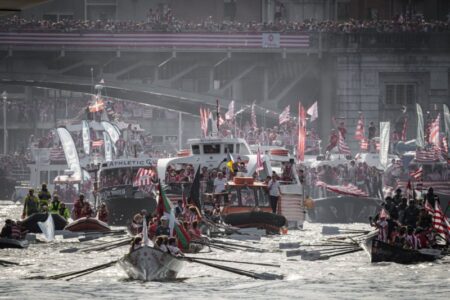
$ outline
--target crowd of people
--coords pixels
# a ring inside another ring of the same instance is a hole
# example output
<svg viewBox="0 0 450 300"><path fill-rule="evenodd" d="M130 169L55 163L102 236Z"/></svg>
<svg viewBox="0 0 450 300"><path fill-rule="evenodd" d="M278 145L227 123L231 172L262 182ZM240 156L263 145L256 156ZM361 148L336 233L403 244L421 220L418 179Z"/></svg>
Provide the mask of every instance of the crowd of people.
<svg viewBox="0 0 450 300"><path fill-rule="evenodd" d="M175 17L169 8L165 12L150 9L146 20L140 21L89 20L62 19L58 21L54 21L39 19L27 19L16 16L0 19L0 30L15 32L57 32L80 33L99 32L116 33L139 32L268 32L312 33L317 32L342 33L370 33L441 32L450 32L449 21L441 21L435 20L427 21L419 15L407 18L399 14L391 20L374 19L370 20L361 20L349 19L344 21L320 20L309 19L302 21L289 21L284 18L277 18L272 22L261 22L251 21L247 22L231 21L216 21L210 16L199 22L183 20Z"/></svg>
<svg viewBox="0 0 450 300"><path fill-rule="evenodd" d="M425 195L423 201L417 201L414 196L410 199L407 195L403 194L401 189L397 189L393 197L387 196L383 204L383 208L380 213L376 215L374 219L370 218L370 223L379 230L378 236L378 240L389 244L408 249L432 248L439 240L433 228L431 211L435 208L435 201L439 201L439 197L434 194L433 188L429 188L428 192Z"/></svg>

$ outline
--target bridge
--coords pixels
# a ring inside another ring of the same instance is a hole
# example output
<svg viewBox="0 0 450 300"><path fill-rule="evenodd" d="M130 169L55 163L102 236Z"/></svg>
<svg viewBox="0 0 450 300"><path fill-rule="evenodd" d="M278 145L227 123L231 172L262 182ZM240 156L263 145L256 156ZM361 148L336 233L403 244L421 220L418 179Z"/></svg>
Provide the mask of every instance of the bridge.
<svg viewBox="0 0 450 300"><path fill-rule="evenodd" d="M223 108L232 100L236 100L238 107L254 103L263 108L257 111L264 120L276 121L276 114L266 114L266 109L279 113L287 104L296 107L299 100L307 107L318 99L320 121L318 128L323 137L327 136L333 116L344 120L350 128L355 126L359 111L365 111L367 121L374 121L395 119L398 107L417 102L430 107L448 101L448 71L450 67L450 36L446 33L381 33L371 32L349 33L186 33L174 33L154 32L149 33L35 32L1 32L0 37L0 78L3 85L22 85L91 93L94 84L104 79L109 96L178 110L188 114L198 115L200 105L214 107L218 98ZM409 92L409 101L402 89Z"/></svg>

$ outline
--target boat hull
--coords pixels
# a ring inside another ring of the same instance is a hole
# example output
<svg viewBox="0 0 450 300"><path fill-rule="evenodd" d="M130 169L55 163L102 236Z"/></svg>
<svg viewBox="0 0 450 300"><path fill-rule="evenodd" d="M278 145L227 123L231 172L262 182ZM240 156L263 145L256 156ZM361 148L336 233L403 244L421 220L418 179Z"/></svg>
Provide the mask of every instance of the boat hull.
<svg viewBox="0 0 450 300"><path fill-rule="evenodd" d="M142 209L146 209L148 213L152 213L156 207L156 201L152 198L146 198L124 197L109 197L102 199L106 204L109 211L109 224L116 226L125 226L130 223L132 219L135 214L140 212Z"/></svg>
<svg viewBox="0 0 450 300"><path fill-rule="evenodd" d="M4 238L0 238L0 249L12 248L17 249L23 249L28 247L29 246L29 242L26 240L20 240Z"/></svg>
<svg viewBox="0 0 450 300"><path fill-rule="evenodd" d="M169 254L148 246L143 246L124 256L119 262L119 264L131 279L146 281L154 281L171 280L175 279L183 267L184 261Z"/></svg>
<svg viewBox="0 0 450 300"><path fill-rule="evenodd" d="M97 219L93 218L89 218L83 217L67 225L64 229L73 232L107 232L111 231L110 227L105 223Z"/></svg>
<svg viewBox="0 0 450 300"><path fill-rule="evenodd" d="M40 233L42 232L38 224L38 222L44 222L48 219L48 214L46 213L36 213L32 215L23 220L22 224L22 228L23 230L27 230L31 233ZM55 230L63 230L67 224L67 222L63 217L58 214L52 213L52 216L55 227Z"/></svg>
<svg viewBox="0 0 450 300"><path fill-rule="evenodd" d="M254 212L249 212L231 213L224 216L224 222L230 225L235 226L241 228L246 228L253 227L266 229L266 231L273 233L279 233L281 227L285 226L287 222L286 218L284 216L262 211L252 211Z"/></svg>
<svg viewBox="0 0 450 300"><path fill-rule="evenodd" d="M379 241L375 239L371 238L366 240L362 246L366 251L369 255L372 263L385 262L393 262L401 264L411 264L423 262L428 262L436 260L441 255L433 254L425 254L420 252L416 250L409 249L405 249L398 247Z"/></svg>
<svg viewBox="0 0 450 300"><path fill-rule="evenodd" d="M338 196L334 197L320 198L314 200L314 207L307 210L308 218L311 222L328 223L347 223L360 222L367 223L369 217L375 215L380 206L381 201L377 198L362 198L347 196Z"/></svg>

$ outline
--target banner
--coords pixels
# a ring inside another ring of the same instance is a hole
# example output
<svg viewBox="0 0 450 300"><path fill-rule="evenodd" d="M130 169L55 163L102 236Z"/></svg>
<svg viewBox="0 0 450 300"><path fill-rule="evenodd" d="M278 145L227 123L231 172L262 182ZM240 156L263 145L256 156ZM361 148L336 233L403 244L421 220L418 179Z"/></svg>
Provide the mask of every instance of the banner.
<svg viewBox="0 0 450 300"><path fill-rule="evenodd" d="M381 165L385 168L386 168L388 163L388 159L390 132L390 122L380 122L380 159Z"/></svg>
<svg viewBox="0 0 450 300"><path fill-rule="evenodd" d="M82 122L82 134L83 146L85 154L88 155L90 154L90 132L89 125L88 121L84 120Z"/></svg>
<svg viewBox="0 0 450 300"><path fill-rule="evenodd" d="M280 33L262 33L262 47L265 48L280 48Z"/></svg>
<svg viewBox="0 0 450 300"><path fill-rule="evenodd" d="M105 161L107 162L112 161L112 141L108 133L109 132L104 131L103 133L105 149Z"/></svg>
<svg viewBox="0 0 450 300"><path fill-rule="evenodd" d="M416 146L421 148L425 148L424 126L423 114L421 106L418 104L416 104L417 116L417 131L416 142Z"/></svg>
<svg viewBox="0 0 450 300"><path fill-rule="evenodd" d="M120 130L115 126L109 122L107 121L102 121L101 123L104 129L108 134L112 143L112 148L114 149L115 153L117 153L116 144L117 142L120 138Z"/></svg>
<svg viewBox="0 0 450 300"><path fill-rule="evenodd" d="M306 114L304 109L300 102L299 104L299 108L298 129L298 137L297 154L297 158L299 162L304 160L305 151L306 135Z"/></svg>
<svg viewBox="0 0 450 300"><path fill-rule="evenodd" d="M66 128L61 127L57 129L58 136L59 136L64 152L65 156L69 169L73 171L73 177L77 179L82 179L81 172L81 168L77 151L72 137L69 132Z"/></svg>
<svg viewBox="0 0 450 300"><path fill-rule="evenodd" d="M307 114L311 116L310 121L312 122L318 118L318 103L317 101L307 110Z"/></svg>

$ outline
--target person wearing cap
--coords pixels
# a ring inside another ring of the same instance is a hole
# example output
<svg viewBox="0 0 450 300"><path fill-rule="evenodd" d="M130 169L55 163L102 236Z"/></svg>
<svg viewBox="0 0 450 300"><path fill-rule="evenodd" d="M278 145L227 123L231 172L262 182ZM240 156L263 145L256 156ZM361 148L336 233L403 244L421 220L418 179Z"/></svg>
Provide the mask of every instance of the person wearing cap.
<svg viewBox="0 0 450 300"><path fill-rule="evenodd" d="M161 222L161 224L157 227L156 232L156 236L162 236L160 235L170 236L170 229L168 225L168 217L166 216L162 216L160 220Z"/></svg>
<svg viewBox="0 0 450 300"><path fill-rule="evenodd" d="M38 213L40 208L39 200L34 194L34 190L30 188L29 192L24 201L24 206L22 216L22 218L25 218L35 213Z"/></svg>
<svg viewBox="0 0 450 300"><path fill-rule="evenodd" d="M47 206L49 206L49 202L51 198L51 195L47 188L47 186L44 182L44 184L42 184L42 187L38 194L39 201L40 207Z"/></svg>

